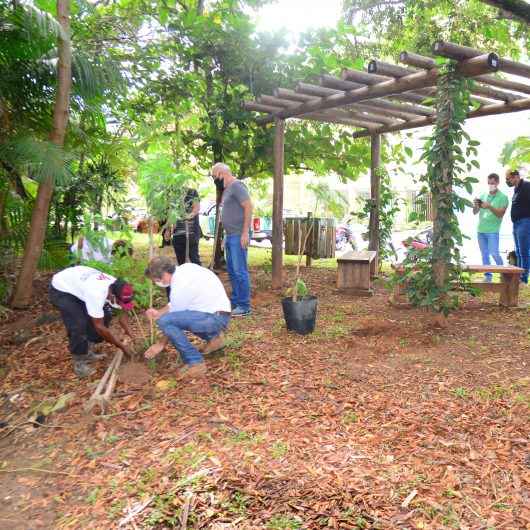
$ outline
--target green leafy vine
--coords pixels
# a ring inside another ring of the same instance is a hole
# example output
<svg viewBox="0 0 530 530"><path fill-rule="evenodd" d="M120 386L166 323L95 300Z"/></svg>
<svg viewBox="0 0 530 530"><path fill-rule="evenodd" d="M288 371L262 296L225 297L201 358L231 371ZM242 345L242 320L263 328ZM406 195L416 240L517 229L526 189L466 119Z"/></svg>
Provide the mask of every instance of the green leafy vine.
<svg viewBox="0 0 530 530"><path fill-rule="evenodd" d="M459 248L463 242L463 237L456 214L471 205L470 201L460 196L456 190L465 189L468 193L472 193L472 184L478 180L469 176L469 172L480 164L474 159L468 161L469 157L476 156L478 142L472 140L463 128L470 104L470 90L472 81L458 74L456 63L450 62L441 67L442 71L438 81L436 99L437 118L432 136L426 140L421 158L427 165L427 172L421 179L424 183L423 194L431 193L434 213L432 246L422 250L411 251L403 263L404 274L395 279L405 284L409 299L413 305L428 307L445 315L458 306L459 300L456 290L464 290L474 293L465 274Z"/></svg>

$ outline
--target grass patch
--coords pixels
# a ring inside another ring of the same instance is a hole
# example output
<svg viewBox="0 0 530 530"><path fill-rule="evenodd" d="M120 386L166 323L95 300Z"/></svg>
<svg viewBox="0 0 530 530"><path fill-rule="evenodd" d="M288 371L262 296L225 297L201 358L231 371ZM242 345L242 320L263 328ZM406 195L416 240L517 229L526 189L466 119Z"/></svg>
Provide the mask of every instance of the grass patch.
<svg viewBox="0 0 530 530"><path fill-rule="evenodd" d="M274 443L271 449L271 453L272 457L276 459L280 459L284 457L288 452L289 448L288 444L280 440Z"/></svg>
<svg viewBox="0 0 530 530"><path fill-rule="evenodd" d="M277 515L272 517L267 524L266 528L270 530L297 530L302 528L302 522L297 518L291 517L283 515Z"/></svg>
<svg viewBox="0 0 530 530"><path fill-rule="evenodd" d="M348 425L354 424L359 422L359 415L352 411L347 411L349 412L345 412L342 418L343 423L347 424Z"/></svg>

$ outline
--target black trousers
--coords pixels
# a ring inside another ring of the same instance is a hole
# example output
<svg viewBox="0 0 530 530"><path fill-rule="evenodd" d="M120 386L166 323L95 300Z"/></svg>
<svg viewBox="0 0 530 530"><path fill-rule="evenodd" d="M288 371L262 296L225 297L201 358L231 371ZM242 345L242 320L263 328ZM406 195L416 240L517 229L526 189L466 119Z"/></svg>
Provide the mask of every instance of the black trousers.
<svg viewBox="0 0 530 530"><path fill-rule="evenodd" d="M186 259L186 236L174 235L172 241L178 265L184 264ZM199 239L193 238L189 238L189 252L190 262L201 266L202 264L200 259L199 250Z"/></svg>
<svg viewBox="0 0 530 530"><path fill-rule="evenodd" d="M86 305L83 301L71 294L60 291L50 285L49 292L49 300L60 312L64 324L67 331L70 352L75 356L80 356L87 355L88 351L88 342L96 343L104 341L95 329L91 318L87 312ZM109 326L112 318L112 311L110 306L104 306L104 323L107 328Z"/></svg>

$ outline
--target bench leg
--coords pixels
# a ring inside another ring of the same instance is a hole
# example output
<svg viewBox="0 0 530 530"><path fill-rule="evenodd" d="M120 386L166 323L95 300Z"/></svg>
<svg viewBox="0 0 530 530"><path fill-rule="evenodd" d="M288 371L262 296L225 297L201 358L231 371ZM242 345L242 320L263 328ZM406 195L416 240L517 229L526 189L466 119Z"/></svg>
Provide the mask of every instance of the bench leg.
<svg viewBox="0 0 530 530"><path fill-rule="evenodd" d="M508 307L516 307L518 304L519 289L520 283L520 278L518 274L507 274L501 273L501 281L502 287L500 295L500 305Z"/></svg>

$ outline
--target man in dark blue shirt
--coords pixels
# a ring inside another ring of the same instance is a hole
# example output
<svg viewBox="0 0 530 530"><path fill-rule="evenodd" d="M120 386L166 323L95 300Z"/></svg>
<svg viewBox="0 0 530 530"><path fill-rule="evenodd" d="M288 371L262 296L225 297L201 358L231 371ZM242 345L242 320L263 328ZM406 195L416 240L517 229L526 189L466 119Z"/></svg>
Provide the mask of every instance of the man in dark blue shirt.
<svg viewBox="0 0 530 530"><path fill-rule="evenodd" d="M510 187L515 187L512 199L511 214L511 218L513 225L513 233L518 266L524 269L521 279L522 282L528 283L528 278L530 266L530 182L525 181L521 178L518 170L508 170L506 173L506 184Z"/></svg>

